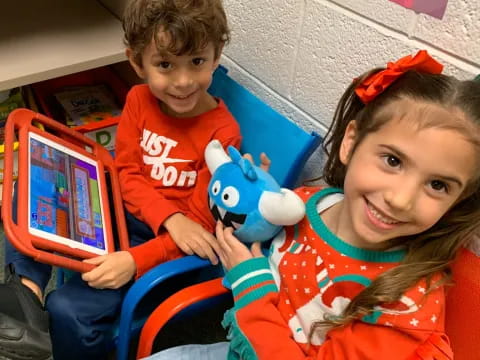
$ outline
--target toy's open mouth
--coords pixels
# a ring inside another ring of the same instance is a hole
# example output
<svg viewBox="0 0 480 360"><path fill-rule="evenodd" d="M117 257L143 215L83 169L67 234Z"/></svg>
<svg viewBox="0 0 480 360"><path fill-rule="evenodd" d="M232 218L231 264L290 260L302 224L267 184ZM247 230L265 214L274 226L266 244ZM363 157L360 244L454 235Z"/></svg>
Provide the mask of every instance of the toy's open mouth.
<svg viewBox="0 0 480 360"><path fill-rule="evenodd" d="M223 224L227 227L231 227L235 229L235 230L241 227L244 223L246 218L246 214L237 214L229 212L222 208L216 205L211 198L209 200L211 213L216 220L221 220Z"/></svg>

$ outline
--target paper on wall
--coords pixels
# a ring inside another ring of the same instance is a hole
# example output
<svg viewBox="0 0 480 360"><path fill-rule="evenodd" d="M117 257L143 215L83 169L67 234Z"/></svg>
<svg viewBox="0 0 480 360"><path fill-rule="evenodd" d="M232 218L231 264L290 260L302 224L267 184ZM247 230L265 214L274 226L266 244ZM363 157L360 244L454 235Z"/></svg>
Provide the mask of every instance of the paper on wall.
<svg viewBox="0 0 480 360"><path fill-rule="evenodd" d="M439 19L442 19L445 13L448 1L449 0L389 0L399 4L405 7L413 10L419 13L424 13L430 15Z"/></svg>

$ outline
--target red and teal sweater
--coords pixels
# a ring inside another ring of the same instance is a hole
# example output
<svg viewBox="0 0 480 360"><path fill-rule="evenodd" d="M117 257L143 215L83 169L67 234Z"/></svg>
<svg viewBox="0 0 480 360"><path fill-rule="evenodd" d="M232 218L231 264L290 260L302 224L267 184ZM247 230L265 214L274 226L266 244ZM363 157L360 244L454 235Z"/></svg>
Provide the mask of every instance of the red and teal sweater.
<svg viewBox="0 0 480 360"><path fill-rule="evenodd" d="M339 189L301 188L296 191L306 202L306 216L299 224L287 228L273 240L269 258L256 258L243 262L230 270L227 276L232 288L235 304L226 314L222 325L229 329L230 349L229 359L251 360L256 359L274 360L319 359L351 360L370 359L442 359L447 360L453 358L448 339L444 332L444 290L441 286L433 290L425 297L426 281L421 281L406 292L398 302L377 307L374 312L343 327L333 329L324 333L316 332L308 345L308 337L313 323L327 316L339 316L353 298L383 272L396 266L405 255L404 250L375 251L356 248L339 239L324 224L319 213L335 203L342 196Z"/></svg>

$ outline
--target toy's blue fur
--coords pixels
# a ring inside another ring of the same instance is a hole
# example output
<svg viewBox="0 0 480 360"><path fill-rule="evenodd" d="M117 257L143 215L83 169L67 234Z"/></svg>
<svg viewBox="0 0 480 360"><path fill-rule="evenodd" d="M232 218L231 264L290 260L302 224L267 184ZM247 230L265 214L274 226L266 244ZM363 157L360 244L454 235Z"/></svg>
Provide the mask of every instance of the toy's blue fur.
<svg viewBox="0 0 480 360"><path fill-rule="evenodd" d="M217 219L220 213L217 208L225 209L226 213L220 217L225 226L232 226L236 229L233 233L242 241L248 243L258 241L265 241L271 239L281 228L281 226L271 224L260 214L259 207L259 200L264 191L280 192L281 188L270 174L246 160L240 154L235 148L230 146L227 150L232 161L219 166L214 173L210 182L208 191L210 198L216 206L211 210Z"/></svg>

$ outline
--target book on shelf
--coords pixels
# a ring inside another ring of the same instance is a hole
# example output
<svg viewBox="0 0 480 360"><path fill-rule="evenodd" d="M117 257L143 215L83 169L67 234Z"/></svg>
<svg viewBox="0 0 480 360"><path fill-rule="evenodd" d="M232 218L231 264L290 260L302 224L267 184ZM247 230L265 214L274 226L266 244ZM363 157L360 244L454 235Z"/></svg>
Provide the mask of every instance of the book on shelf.
<svg viewBox="0 0 480 360"><path fill-rule="evenodd" d="M87 124L93 122L100 121L112 117L120 115L121 109L117 104L113 95L106 85L100 84L101 85L76 86L64 88L60 91L56 92L54 96L63 109L67 125L73 127Z"/></svg>
<svg viewBox="0 0 480 360"><path fill-rule="evenodd" d="M3 144L5 140L4 131L6 121L10 113L17 108L21 108L26 106L23 96L21 88L13 88L13 89L2 91L0 93L0 144Z"/></svg>

